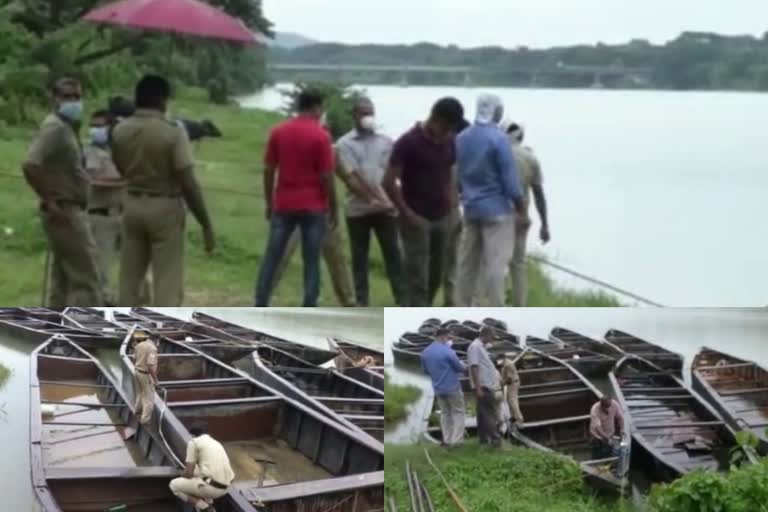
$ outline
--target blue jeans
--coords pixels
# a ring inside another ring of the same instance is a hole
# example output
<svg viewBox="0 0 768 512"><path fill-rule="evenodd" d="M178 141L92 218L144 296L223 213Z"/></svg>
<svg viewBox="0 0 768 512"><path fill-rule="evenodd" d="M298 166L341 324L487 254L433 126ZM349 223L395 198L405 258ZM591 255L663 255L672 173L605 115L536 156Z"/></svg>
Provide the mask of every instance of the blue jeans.
<svg viewBox="0 0 768 512"><path fill-rule="evenodd" d="M325 212L318 212L296 211L298 212L273 213L271 219L269 237L266 250L259 274L256 290L256 307L268 307L273 290L274 277L284 255L289 240L294 230L299 227L301 231L302 249L304 268L304 294L303 307L316 307L320 291L320 267L321 245L327 229L327 217Z"/></svg>

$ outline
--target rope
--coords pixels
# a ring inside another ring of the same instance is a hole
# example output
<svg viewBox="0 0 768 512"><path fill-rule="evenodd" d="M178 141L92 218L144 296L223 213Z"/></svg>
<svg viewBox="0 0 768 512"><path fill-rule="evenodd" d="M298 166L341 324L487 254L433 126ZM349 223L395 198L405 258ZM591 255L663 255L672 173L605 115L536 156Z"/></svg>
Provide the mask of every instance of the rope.
<svg viewBox="0 0 768 512"><path fill-rule="evenodd" d="M663 308L665 306L656 302L615 286L603 281L568 268L553 262L541 256L529 255L529 259L553 268L593 284L607 289L619 294L630 298L636 301L650 306Z"/></svg>

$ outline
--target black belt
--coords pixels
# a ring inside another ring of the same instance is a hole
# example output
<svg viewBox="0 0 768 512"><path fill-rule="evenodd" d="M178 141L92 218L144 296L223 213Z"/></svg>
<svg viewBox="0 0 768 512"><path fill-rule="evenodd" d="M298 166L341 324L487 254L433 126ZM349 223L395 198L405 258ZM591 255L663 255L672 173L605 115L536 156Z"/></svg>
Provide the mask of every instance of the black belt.
<svg viewBox="0 0 768 512"><path fill-rule="evenodd" d="M207 478L209 479L204 478L203 480L209 485L215 488L221 489L224 490L228 489L229 486L221 484L212 479Z"/></svg>
<svg viewBox="0 0 768 512"><path fill-rule="evenodd" d="M138 190L128 190L127 193L134 197L139 197L162 198L179 198L180 196L179 194L175 194L155 192L150 191Z"/></svg>
<svg viewBox="0 0 768 512"><path fill-rule="evenodd" d="M109 216L120 213L121 209L117 207L113 207L111 208L94 208L88 209L88 213L92 215Z"/></svg>

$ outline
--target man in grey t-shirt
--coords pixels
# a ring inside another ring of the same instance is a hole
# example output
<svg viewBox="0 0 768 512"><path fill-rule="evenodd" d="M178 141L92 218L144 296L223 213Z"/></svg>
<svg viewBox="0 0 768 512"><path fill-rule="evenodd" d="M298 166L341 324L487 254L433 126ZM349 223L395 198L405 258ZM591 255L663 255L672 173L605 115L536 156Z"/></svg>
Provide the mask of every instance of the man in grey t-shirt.
<svg viewBox="0 0 768 512"><path fill-rule="evenodd" d="M364 307L369 306L369 254L371 231L375 234L380 246L395 303L402 306L402 263L399 239L397 211L381 185L393 149L393 141L387 136L377 133L374 106L370 99L363 97L356 101L353 112L356 127L337 142L337 151L339 164L338 173L349 190L346 207L347 224L351 248L353 272L357 306Z"/></svg>
<svg viewBox="0 0 768 512"><path fill-rule="evenodd" d="M478 435L480 444L488 444L499 448L501 440L498 425L498 401L496 395L502 390L498 372L489 355L486 346L492 342L494 338L493 330L488 327L483 327L480 333L480 337L472 342L468 348L467 357L471 381L476 394Z"/></svg>

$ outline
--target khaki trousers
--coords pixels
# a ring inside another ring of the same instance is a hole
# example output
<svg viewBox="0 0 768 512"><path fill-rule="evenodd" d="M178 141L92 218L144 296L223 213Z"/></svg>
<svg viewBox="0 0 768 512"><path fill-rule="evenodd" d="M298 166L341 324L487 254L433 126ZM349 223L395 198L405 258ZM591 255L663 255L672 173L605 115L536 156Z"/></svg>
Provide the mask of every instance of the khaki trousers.
<svg viewBox="0 0 768 512"><path fill-rule="evenodd" d="M443 433L443 442L447 445L451 446L460 444L464 441L465 427L465 406L463 393L460 391L447 395L437 395L436 399L440 412L440 419L441 429Z"/></svg>
<svg viewBox="0 0 768 512"><path fill-rule="evenodd" d="M516 384L511 384L506 386L505 395L506 402L512 417L518 426L524 422L524 419L519 406L519 382Z"/></svg>
<svg viewBox="0 0 768 512"><path fill-rule="evenodd" d="M220 489L212 486L203 481L202 477L196 476L192 478L187 478L181 477L171 480L169 487L174 495L186 502L191 503L200 499L204 499L215 500L227 494L228 489ZM200 474L199 473L196 467L196 474Z"/></svg>
<svg viewBox="0 0 768 512"><path fill-rule="evenodd" d="M141 424L146 424L151 421L154 404L154 384L150 375L137 370L135 374L134 385L136 395L135 400L135 413Z"/></svg>
<svg viewBox="0 0 768 512"><path fill-rule="evenodd" d="M87 214L75 205L62 204L61 207L69 217L66 221L53 222L45 211L40 212L44 230L47 235L51 257L50 270L50 291L48 295L49 307L61 308L71 306L103 306L103 300L95 254L95 245L88 221Z"/></svg>
<svg viewBox="0 0 768 512"><path fill-rule="evenodd" d="M122 228L122 247L121 256L119 306L134 306L141 305L141 289L150 267L153 275L153 306L176 307L181 306L183 299L184 252L186 209L182 198L137 196L128 194L124 202L125 207Z"/></svg>
<svg viewBox="0 0 768 512"><path fill-rule="evenodd" d="M340 305L347 307L356 307L356 302L351 281L350 269L344 254L338 227L327 230L322 246L322 254L328 269L335 294ZM301 232L297 228L292 234L274 278L273 290L278 287L286 269L299 245Z"/></svg>
<svg viewBox="0 0 768 512"><path fill-rule="evenodd" d="M481 221L465 219L460 252L456 296L456 306L472 307L475 296L481 301L485 296L488 306L497 307L505 306L506 299L506 275L508 266L514 252L515 222L514 215L507 215L493 220Z"/></svg>
<svg viewBox="0 0 768 512"><path fill-rule="evenodd" d="M512 287L513 305L517 307L525 307L527 303L528 291L528 274L526 254L527 250L527 240L530 227L524 229L516 228L513 256L510 265L510 272Z"/></svg>

